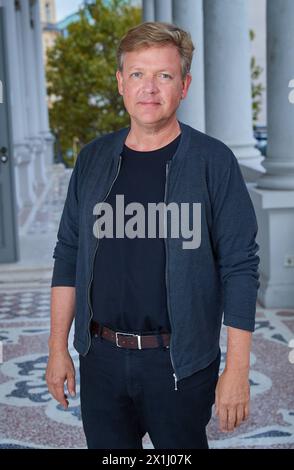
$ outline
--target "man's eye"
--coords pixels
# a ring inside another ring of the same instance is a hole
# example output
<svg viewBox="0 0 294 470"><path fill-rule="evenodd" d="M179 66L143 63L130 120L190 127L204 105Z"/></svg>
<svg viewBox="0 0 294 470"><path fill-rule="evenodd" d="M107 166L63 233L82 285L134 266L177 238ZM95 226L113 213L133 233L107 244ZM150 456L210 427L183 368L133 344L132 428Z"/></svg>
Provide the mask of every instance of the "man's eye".
<svg viewBox="0 0 294 470"><path fill-rule="evenodd" d="M137 78L142 75L141 74L140 72L135 72L130 75L136 78Z"/></svg>
<svg viewBox="0 0 294 470"><path fill-rule="evenodd" d="M166 73L161 73L160 76L165 79L171 79L172 78L171 75L170 75Z"/></svg>

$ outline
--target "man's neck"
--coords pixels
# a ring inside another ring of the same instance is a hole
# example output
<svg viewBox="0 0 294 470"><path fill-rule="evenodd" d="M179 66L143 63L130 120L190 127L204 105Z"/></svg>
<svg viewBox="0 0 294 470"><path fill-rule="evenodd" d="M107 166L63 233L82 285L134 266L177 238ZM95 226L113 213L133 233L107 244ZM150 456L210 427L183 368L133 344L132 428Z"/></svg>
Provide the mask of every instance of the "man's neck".
<svg viewBox="0 0 294 470"><path fill-rule="evenodd" d="M180 135L181 131L180 125L176 119L170 123L164 125L146 126L141 126L136 123L132 122L130 131L125 142L125 145L134 150L141 151L151 151L165 146L172 142L176 137Z"/></svg>

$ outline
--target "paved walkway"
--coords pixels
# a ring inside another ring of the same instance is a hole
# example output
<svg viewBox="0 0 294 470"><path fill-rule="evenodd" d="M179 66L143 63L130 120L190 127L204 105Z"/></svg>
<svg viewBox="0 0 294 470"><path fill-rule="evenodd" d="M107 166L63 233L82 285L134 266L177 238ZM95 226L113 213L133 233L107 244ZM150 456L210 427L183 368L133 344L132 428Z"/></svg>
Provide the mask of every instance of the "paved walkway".
<svg viewBox="0 0 294 470"><path fill-rule="evenodd" d="M79 404L79 384L76 399L70 399L70 408L65 411L49 395L44 379L45 369L47 361L47 343L49 331L50 289L50 279L52 267L52 249L55 243L57 229L71 171L55 168L52 173L51 183L46 194L31 221L22 231L21 241L22 261L14 265L0 265L0 340L3 344L3 363L0 367L0 448L85 448L85 441L82 429ZM222 434L218 431L216 418L213 417L208 427L210 446L216 448L294 448L294 364L289 361L289 342L294 336L294 310L264 309L258 305L256 331L254 335L250 377L252 401L250 419L233 434ZM226 352L225 329L223 329L221 342L222 350L221 370L224 366ZM153 447L147 433L143 440L144 449ZM72 347L71 352L76 366L78 361L78 355Z"/></svg>

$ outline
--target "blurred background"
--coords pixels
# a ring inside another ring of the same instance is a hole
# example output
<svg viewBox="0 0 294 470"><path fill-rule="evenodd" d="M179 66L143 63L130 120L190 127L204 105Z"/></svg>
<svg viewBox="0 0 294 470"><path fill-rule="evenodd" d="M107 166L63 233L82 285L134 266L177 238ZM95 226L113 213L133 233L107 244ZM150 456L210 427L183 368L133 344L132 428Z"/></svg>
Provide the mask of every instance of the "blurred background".
<svg viewBox="0 0 294 470"><path fill-rule="evenodd" d="M70 176L78 153L85 144L96 137L128 125L129 121L116 87L116 47L122 35L131 27L143 21L170 21L190 32L196 49L191 70L193 78L188 97L178 111L178 119L226 143L237 157L256 212L259 228L257 240L260 246L260 281L250 375L252 402L250 419L232 434L220 434L214 415L207 430L212 448L294 448L294 52L294 1L288 0L0 0L0 448L85 448L81 422L78 393L66 412L49 396L44 377L47 359L50 307L50 285L53 263L53 249ZM226 353L226 332L222 329L222 369ZM147 433L143 439L144 448L153 448ZM74 361L78 365L78 355L70 345Z"/></svg>

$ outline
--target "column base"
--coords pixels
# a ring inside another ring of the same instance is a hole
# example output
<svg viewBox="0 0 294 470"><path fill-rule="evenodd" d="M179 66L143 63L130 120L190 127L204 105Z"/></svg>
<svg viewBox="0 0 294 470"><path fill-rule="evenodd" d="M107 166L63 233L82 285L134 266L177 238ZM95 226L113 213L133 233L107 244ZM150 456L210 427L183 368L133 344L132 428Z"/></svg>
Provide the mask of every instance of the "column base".
<svg viewBox="0 0 294 470"><path fill-rule="evenodd" d="M258 159L253 160L250 161L250 165L246 165L243 161L238 160L239 162L241 171L245 181L248 183L256 183L264 173L266 171L262 168L261 163L261 159L259 156Z"/></svg>
<svg viewBox="0 0 294 470"><path fill-rule="evenodd" d="M294 303L293 293L294 291L294 281L291 283L278 283L272 282L262 274L260 276L260 287L258 295L258 301L266 308L288 308L293 309Z"/></svg>
<svg viewBox="0 0 294 470"><path fill-rule="evenodd" d="M255 141L254 140L244 143L226 143L231 149L235 155L239 162L241 171L246 182L255 182L266 172L262 164L264 158L261 154L259 150L255 146Z"/></svg>
<svg viewBox="0 0 294 470"><path fill-rule="evenodd" d="M294 190L294 162L288 160L284 161L280 159L276 159L268 157L263 161L263 166L266 170L265 174L261 176L257 183L258 188L264 189L285 190Z"/></svg>
<svg viewBox="0 0 294 470"><path fill-rule="evenodd" d="M294 308L294 240L293 236L294 232L294 191L284 191L260 189L255 185L248 186L248 188L255 210L258 222L258 227L257 242L260 247L258 254L260 257L260 288L258 294L258 299L265 308Z"/></svg>
<svg viewBox="0 0 294 470"><path fill-rule="evenodd" d="M41 132L40 135L45 144L44 164L47 170L54 164L54 147L55 139L54 135L50 132L48 131L44 131L46 132Z"/></svg>
<svg viewBox="0 0 294 470"><path fill-rule="evenodd" d="M46 148L45 141L38 137L33 137L31 140L31 144L33 152L35 156L34 161L34 168L36 177L34 187L37 194L42 190L40 188L44 187L47 181L46 170L44 160L44 155Z"/></svg>
<svg viewBox="0 0 294 470"><path fill-rule="evenodd" d="M16 142L13 147L14 158L16 179L16 187L17 203L18 211L24 207L32 207L34 203L36 198L33 187L33 182L30 177L29 172L29 166L31 162L31 154L28 146L26 142Z"/></svg>

